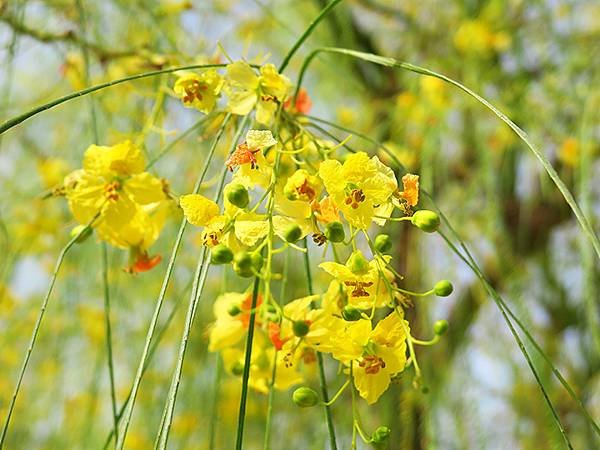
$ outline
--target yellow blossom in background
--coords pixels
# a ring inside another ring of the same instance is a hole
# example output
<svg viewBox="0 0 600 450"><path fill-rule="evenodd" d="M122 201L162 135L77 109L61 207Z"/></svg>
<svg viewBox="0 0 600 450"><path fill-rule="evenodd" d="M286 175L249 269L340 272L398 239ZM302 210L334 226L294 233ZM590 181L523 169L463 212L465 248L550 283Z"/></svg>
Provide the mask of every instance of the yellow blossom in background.
<svg viewBox="0 0 600 450"><path fill-rule="evenodd" d="M501 32L494 32L488 23L480 19L465 20L459 27L454 36L454 43L457 49L462 52L482 56L486 56L495 51L499 52L507 49L511 43L511 37L507 33Z"/></svg>
<svg viewBox="0 0 600 450"><path fill-rule="evenodd" d="M561 162L566 165L572 168L576 167L579 161L580 153L580 147L579 143L576 138L569 137L562 142L559 149L558 153L558 157Z"/></svg>
<svg viewBox="0 0 600 450"><path fill-rule="evenodd" d="M224 83L223 77L215 70L211 69L200 74L190 73L184 73L180 74L173 88L175 93L182 101L184 106L197 109L202 112L207 113L213 110Z"/></svg>
<svg viewBox="0 0 600 450"><path fill-rule="evenodd" d="M227 110L238 115L248 115L256 106L256 120L262 124L270 124L279 105L285 101L291 89L292 85L288 78L278 73L274 65L268 64L261 67L259 76L246 62L239 61L228 65L225 90L228 96Z"/></svg>
<svg viewBox="0 0 600 450"><path fill-rule="evenodd" d="M60 185L69 171L68 164L63 159L57 158L46 158L38 160L37 167L42 183L43 187L47 189L51 189Z"/></svg>
<svg viewBox="0 0 600 450"><path fill-rule="evenodd" d="M319 169L319 175L323 182L328 193L350 224L361 229L367 229L373 220L382 226L386 220L374 216L390 217L392 206L389 201L392 194L397 188L397 181L393 171L382 163L376 156L369 158L365 152L357 152L349 156L343 164L336 160L327 160L321 163Z"/></svg>

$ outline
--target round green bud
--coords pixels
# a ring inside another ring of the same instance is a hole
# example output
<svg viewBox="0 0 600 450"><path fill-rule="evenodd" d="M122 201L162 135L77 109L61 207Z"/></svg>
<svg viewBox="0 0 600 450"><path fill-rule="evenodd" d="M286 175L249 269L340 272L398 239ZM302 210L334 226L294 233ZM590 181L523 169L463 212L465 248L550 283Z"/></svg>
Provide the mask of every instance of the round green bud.
<svg viewBox="0 0 600 450"><path fill-rule="evenodd" d="M241 310L239 306L237 305L231 305L228 309L227 311L230 316L235 316L241 313Z"/></svg>
<svg viewBox="0 0 600 450"><path fill-rule="evenodd" d="M87 228L87 230L85 225L78 225L73 228L70 232L71 239L72 238L76 238L75 243L80 244L86 241L92 233L92 229L91 227Z"/></svg>
<svg viewBox="0 0 600 450"><path fill-rule="evenodd" d="M230 263L233 259L233 253L230 248L223 244L218 244L211 249L211 263L217 265Z"/></svg>
<svg viewBox="0 0 600 450"><path fill-rule="evenodd" d="M318 404L319 400L319 395L312 389L308 387L300 387L293 392L292 397L293 402L298 406L303 408L308 407L312 407Z"/></svg>
<svg viewBox="0 0 600 450"><path fill-rule="evenodd" d="M453 286L450 281L446 280L442 280L438 282L437 282L434 287L434 292L436 296L443 297L449 296L453 291Z"/></svg>
<svg viewBox="0 0 600 450"><path fill-rule="evenodd" d="M347 264L353 273L359 275L365 274L369 269L369 264L360 250L355 250L352 254L348 260Z"/></svg>
<svg viewBox="0 0 600 450"><path fill-rule="evenodd" d="M378 444L382 444L386 442L389 438L391 431L388 427L384 426L380 426L373 433L371 438L373 443Z"/></svg>
<svg viewBox="0 0 600 450"><path fill-rule="evenodd" d="M231 371L233 375L239 376L243 375L244 369L244 364L238 361L232 366Z"/></svg>
<svg viewBox="0 0 600 450"><path fill-rule="evenodd" d="M446 333L449 327L448 321L444 320L439 320L434 323L434 324L433 328L436 335L440 336Z"/></svg>
<svg viewBox="0 0 600 450"><path fill-rule="evenodd" d="M263 265L263 259L262 255L258 252L252 252L251 255L252 268L256 271L260 271Z"/></svg>
<svg viewBox="0 0 600 450"><path fill-rule="evenodd" d="M248 191L242 184L236 183L228 186L226 195L229 202L234 205L242 209L246 207L249 203L249 196Z"/></svg>
<svg viewBox="0 0 600 450"><path fill-rule="evenodd" d="M440 225L440 219L437 213L429 210L420 210L415 212L411 218L411 222L416 226L422 230L426 232L430 233L434 232L438 230Z"/></svg>
<svg viewBox="0 0 600 450"><path fill-rule="evenodd" d="M302 230L299 225L295 224L290 224L285 230L283 235L285 240L290 243L294 243L299 240L302 236Z"/></svg>
<svg viewBox="0 0 600 450"><path fill-rule="evenodd" d="M430 391L429 387L425 385L421 387L421 393L426 394L428 394Z"/></svg>
<svg viewBox="0 0 600 450"><path fill-rule="evenodd" d="M360 319L361 317L361 311L355 307L351 305L347 305L343 308L342 312L342 316L344 320L349 321L356 321Z"/></svg>
<svg viewBox="0 0 600 450"><path fill-rule="evenodd" d="M293 328L294 335L298 337L302 337L308 334L310 326L308 322L304 320L298 320L293 322L292 328Z"/></svg>
<svg viewBox="0 0 600 450"><path fill-rule="evenodd" d="M388 252L392 248L392 244L391 239L388 234L380 234L375 238L374 245L377 250L382 253Z"/></svg>
<svg viewBox="0 0 600 450"><path fill-rule="evenodd" d="M252 270L253 264L252 255L245 251L240 251L234 255L233 262L233 268L236 273L240 276L245 278L249 278L254 274Z"/></svg>
<svg viewBox="0 0 600 450"><path fill-rule="evenodd" d="M293 201L298 200L299 196L294 185L287 183L284 187L283 192L286 198Z"/></svg>
<svg viewBox="0 0 600 450"><path fill-rule="evenodd" d="M325 236L328 240L332 242L337 243L344 241L345 237L345 231L343 226L341 222L336 221L327 224L325 228L325 233L324 231Z"/></svg>

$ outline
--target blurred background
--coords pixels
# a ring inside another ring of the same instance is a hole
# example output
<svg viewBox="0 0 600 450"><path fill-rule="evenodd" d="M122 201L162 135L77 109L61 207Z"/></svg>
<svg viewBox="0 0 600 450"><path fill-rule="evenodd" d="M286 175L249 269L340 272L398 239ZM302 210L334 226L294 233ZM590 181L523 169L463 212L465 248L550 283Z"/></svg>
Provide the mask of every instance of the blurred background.
<svg viewBox="0 0 600 450"><path fill-rule="evenodd" d="M600 421L600 273L598 260L561 195L524 144L492 114L463 93L433 78L367 64L339 55L321 55L312 63L304 84L314 104L311 114L364 134L390 147L409 171L420 174L422 184L468 244L488 277L573 387L596 421ZM598 231L600 212L600 3L596 0L452 0L442 1L345 0L316 29L286 72L294 83L304 56L318 46L345 47L408 61L448 75L484 96L522 127L552 163ZM222 49L232 58L277 64L326 2L322 0L178 0L35 1L0 0L0 122L84 86L165 67L206 62L227 62ZM442 277L454 281L456 289L450 298L420 300L407 313L415 337L430 338L434 320L447 319L451 328L439 345L419 349L419 359L429 394L411 388L412 374L407 372L374 407L361 406L365 428L392 427L391 449L549 449L565 447L538 387L500 313L475 276L438 237L394 225L387 230L397 244L396 264L410 286L426 290ZM116 86L89 97L71 101L35 117L0 136L0 418L4 417L32 328L57 256L75 224L63 199L42 198L71 171L80 167L84 150L94 141L91 108L97 116L99 143L109 145L137 135L151 157L199 118L170 95L174 77L165 75ZM91 449L105 446L112 424L106 356L100 246L91 238L70 253L60 273L12 422L6 449ZM245 290L247 281L215 270L203 297L187 355L170 445L180 449L233 448L240 379L223 373L216 354L207 353L206 329L212 320L212 300L226 290ZM179 343L194 264L201 245L197 229L187 233L159 324L160 338L143 381L126 447L132 449L152 448ZM127 398L167 262L137 277L123 273L128 253L113 248L109 251L115 367L118 404ZM273 449L327 449L322 411L296 409L286 392L276 393ZM189 192L209 145L210 127L187 137L153 168L169 180L175 193ZM598 449L600 441L537 352L531 351L542 379L576 449ZM245 448L262 448L267 396L250 393ZM341 448L349 448L352 428L345 398L332 408ZM167 259L180 219L175 213L153 250ZM306 295L304 271L290 271L290 298ZM373 153L378 148L353 139L352 146ZM328 276L313 269L320 287L326 286Z"/></svg>

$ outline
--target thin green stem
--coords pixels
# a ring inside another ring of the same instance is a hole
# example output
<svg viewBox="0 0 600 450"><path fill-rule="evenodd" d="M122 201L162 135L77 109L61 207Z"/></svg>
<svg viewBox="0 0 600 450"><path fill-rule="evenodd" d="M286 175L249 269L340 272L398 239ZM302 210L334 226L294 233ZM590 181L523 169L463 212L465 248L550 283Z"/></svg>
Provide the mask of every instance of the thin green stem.
<svg viewBox="0 0 600 450"><path fill-rule="evenodd" d="M202 294L211 262L207 260L209 253L208 248L204 245L196 268L190 303L180 344L180 349L176 366L172 378L170 390L164 410L164 420L159 430L155 448L162 449L166 448L171 425L173 419L174 409L182 373L186 350L200 298ZM214 198L215 203L219 202L223 189L227 173L227 169L225 166L222 171L220 182L216 190ZM239 140L245 128L246 120L244 120L237 130L229 150L230 155L235 150L236 144Z"/></svg>
<svg viewBox="0 0 600 450"><path fill-rule="evenodd" d="M344 391L350 383L351 379L349 378L341 387L337 392L328 402L324 403L328 406L334 404Z"/></svg>
<svg viewBox="0 0 600 450"><path fill-rule="evenodd" d="M336 5L343 0L332 0L329 4L324 7L310 24L300 37L288 52L285 57L279 68L279 72L282 73L285 69L293 56L299 49L306 40L312 33L316 27L321 21Z"/></svg>
<svg viewBox="0 0 600 450"><path fill-rule="evenodd" d="M75 98L82 97L93 92L101 90L123 83L131 81L155 76L167 73L171 73L182 70L186 70L210 68L217 68L226 66L226 64L197 64L170 68L138 74L118 79L92 86L66 95L34 108L31 110L8 120L0 125L0 135L17 125L38 114Z"/></svg>
<svg viewBox="0 0 600 450"><path fill-rule="evenodd" d="M318 365L319 378L322 400L323 398L323 405L330 442L331 450L337 450L337 444L334 425L330 406L328 405L329 399L326 376L325 374L323 358L321 352L316 352ZM304 247L308 250L304 255L304 262L307 279L307 283L309 295L314 295L310 265L310 259L308 249L308 243L306 237L304 239Z"/></svg>
<svg viewBox="0 0 600 450"><path fill-rule="evenodd" d="M258 296L260 281L260 277L255 277L254 282L250 315L249 320L246 347L244 367L242 379L242 389L238 417L238 422L236 440L236 450L241 450L243 446L243 435L245 418L248 389L248 383L250 372L252 348L255 324L255 318L256 314L255 310Z"/></svg>
<svg viewBox="0 0 600 450"><path fill-rule="evenodd" d="M107 354L110 385L111 405L113 417L114 430L118 430L118 421L117 406L115 390L114 361L113 357L112 338L110 311L110 295L108 275L108 254L107 245L104 241L101 246L102 250L102 275L104 302L105 321L106 341Z"/></svg>
<svg viewBox="0 0 600 450"><path fill-rule="evenodd" d="M123 450L125 440L132 415L134 406L148 356L150 346L156 327L162 306L174 267L175 263L187 224L187 220L183 218L172 249L170 258L161 288L149 326L144 345L132 387L130 399L127 404L122 425L122 429L117 440L117 450ZM198 192L209 168L217 146L232 115L228 114L225 119L213 141L202 170L194 186L193 193Z"/></svg>
<svg viewBox="0 0 600 450"><path fill-rule="evenodd" d="M73 237L67 243L60 252L55 265L46 294L44 298L37 317L21 369L19 373L16 385L9 405L7 414L2 431L0 435L0 450L3 448L12 415L25 373L27 369L45 313L51 295L60 269L66 255L75 243L79 240L81 236L88 232L100 214L96 214L92 220Z"/></svg>
<svg viewBox="0 0 600 450"><path fill-rule="evenodd" d="M277 360L278 352L279 351L275 350L272 363L273 364L270 383L269 384L269 389L267 410L266 417L265 430L264 441L263 446L264 450L270 450L270 442L271 428L273 408L274 397L275 391L275 384L277 369Z"/></svg>

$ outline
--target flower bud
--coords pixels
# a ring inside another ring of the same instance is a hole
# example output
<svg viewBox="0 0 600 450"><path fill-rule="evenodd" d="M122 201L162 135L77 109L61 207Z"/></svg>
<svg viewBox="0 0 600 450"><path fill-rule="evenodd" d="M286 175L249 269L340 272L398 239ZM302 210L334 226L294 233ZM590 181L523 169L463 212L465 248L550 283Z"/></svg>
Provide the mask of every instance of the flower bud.
<svg viewBox="0 0 600 450"><path fill-rule="evenodd" d="M446 333L449 327L448 321L444 320L439 320L434 323L434 324L433 328L436 335L440 336Z"/></svg>
<svg viewBox="0 0 600 450"><path fill-rule="evenodd" d="M374 245L377 250L382 253L385 253L389 251L392 247L392 243L390 238L389 235L385 234L380 234L375 238Z"/></svg>
<svg viewBox="0 0 600 450"><path fill-rule="evenodd" d="M446 280L442 280L438 282L437 282L434 287L434 292L436 296L443 297L449 296L453 291L453 286L450 281Z"/></svg>
<svg viewBox="0 0 600 450"><path fill-rule="evenodd" d="M300 407L311 407L316 405L319 401L319 397L317 393L312 389L308 387L300 387L294 391L292 395L292 399L295 404Z"/></svg>
<svg viewBox="0 0 600 450"><path fill-rule="evenodd" d="M217 265L230 263L233 259L233 253L230 248L223 244L219 244L211 249L211 264L215 264Z"/></svg>
<svg viewBox="0 0 600 450"><path fill-rule="evenodd" d="M303 320L298 320L293 322L292 328L293 328L294 335L298 337L302 337L308 334L310 325L307 321Z"/></svg>
<svg viewBox="0 0 600 450"><path fill-rule="evenodd" d="M356 321L360 319L361 317L361 311L355 307L351 305L347 305L343 308L342 312L342 316L344 320L349 321Z"/></svg>
<svg viewBox="0 0 600 450"><path fill-rule="evenodd" d="M347 264L350 269L354 274L359 275L365 274L369 269L369 264L360 250L355 250L352 254L348 260Z"/></svg>
<svg viewBox="0 0 600 450"><path fill-rule="evenodd" d="M302 236L302 230L298 224L290 224L285 230L283 235L285 240L290 243L294 243L299 240Z"/></svg>
<svg viewBox="0 0 600 450"><path fill-rule="evenodd" d="M376 429L372 435L371 439L373 443L378 444L382 444L386 442L389 438L391 431L388 427L384 426L381 426Z"/></svg>
<svg viewBox="0 0 600 450"><path fill-rule="evenodd" d="M327 239L332 242L337 243L344 241L345 237L345 231L342 223L336 221L327 224L324 233Z"/></svg>
<svg viewBox="0 0 600 450"><path fill-rule="evenodd" d="M78 238L74 241L78 244L85 242L92 233L92 229L93 228L89 227L86 229L86 225L78 225L73 228L70 232L71 239L76 237ZM83 232L82 234L82 230L86 230Z"/></svg>
<svg viewBox="0 0 600 450"><path fill-rule="evenodd" d="M241 310L239 306L237 305L231 305L228 309L227 311L230 316L235 316L241 313Z"/></svg>
<svg viewBox="0 0 600 450"><path fill-rule="evenodd" d="M253 268L253 263L251 254L245 251L240 251L234 255L233 262L233 268L236 273L240 276L246 278L253 276L252 266Z"/></svg>
<svg viewBox="0 0 600 450"><path fill-rule="evenodd" d="M440 225L440 219L437 213L429 210L420 210L415 212L411 218L411 222L416 226L422 230L426 232L431 233L437 231Z"/></svg>
<svg viewBox="0 0 600 450"><path fill-rule="evenodd" d="M249 197L247 189L241 184L235 183L227 187L227 193L226 195L229 202L239 208L245 208L249 203Z"/></svg>

